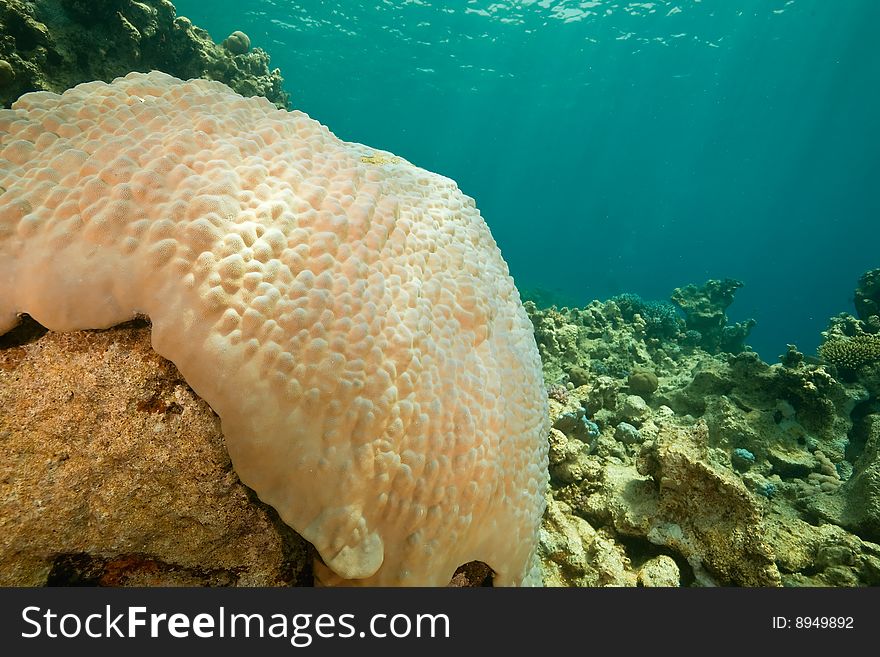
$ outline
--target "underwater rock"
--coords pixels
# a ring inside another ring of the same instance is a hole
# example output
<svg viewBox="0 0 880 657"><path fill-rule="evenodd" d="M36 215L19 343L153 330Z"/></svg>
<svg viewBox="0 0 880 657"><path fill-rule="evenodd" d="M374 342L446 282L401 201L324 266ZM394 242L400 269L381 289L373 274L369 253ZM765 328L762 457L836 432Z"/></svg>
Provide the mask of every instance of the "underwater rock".
<svg viewBox="0 0 880 657"><path fill-rule="evenodd" d="M739 353L745 349L744 342L757 322L753 319L729 325L725 310L732 304L736 290L743 286L743 282L732 279L716 280L712 279L699 287L692 284L674 290L670 299L684 312L686 330L699 332L700 338L700 346L710 353Z"/></svg>
<svg viewBox="0 0 880 657"><path fill-rule="evenodd" d="M706 398L706 407L700 418L706 423L709 430L709 445L723 450L732 454L738 449L747 451L753 455L753 465L758 455L766 458L767 442L774 442L779 429L773 419L772 413L761 410L744 410L728 395Z"/></svg>
<svg viewBox="0 0 880 657"><path fill-rule="evenodd" d="M548 454L549 463L551 467L567 460L573 459L578 450L572 450L570 444L570 440L563 432L558 429L551 427L548 441L549 445Z"/></svg>
<svg viewBox="0 0 880 657"><path fill-rule="evenodd" d="M839 492L846 501L843 516L840 521L843 526L870 540L880 542L880 414L870 414L863 419L859 428L865 435L863 450L854 464L854 473Z"/></svg>
<svg viewBox="0 0 880 657"><path fill-rule="evenodd" d="M805 478L817 468L817 460L808 452L801 450L789 450L782 447L774 446L767 450L767 458L772 467L772 472L785 479L796 478Z"/></svg>
<svg viewBox="0 0 880 657"><path fill-rule="evenodd" d="M791 368L795 368L801 365L805 360L804 354L797 350L797 346L793 344L788 344L787 347L786 353L779 356L780 362L786 367Z"/></svg>
<svg viewBox="0 0 880 657"><path fill-rule="evenodd" d="M582 403L587 409L591 409L596 414L602 410L613 411L618 407L622 382L611 377L602 375L595 378L590 385L582 388Z"/></svg>
<svg viewBox="0 0 880 657"><path fill-rule="evenodd" d="M674 559L666 555L661 555L645 562L638 571L638 585L646 587L675 587L680 586L681 574L677 564Z"/></svg>
<svg viewBox="0 0 880 657"><path fill-rule="evenodd" d="M548 385L558 383L567 379L576 385L593 382L598 376L626 377L637 365L655 362L643 337L637 336L637 329L626 321L615 303L595 301L585 308L538 309L532 301L526 301L524 305L533 325L542 361L544 379ZM659 348L661 343L652 341L651 346Z"/></svg>
<svg viewBox="0 0 880 657"><path fill-rule="evenodd" d="M97 79L108 81L134 71L160 70L183 79L202 77L223 82L244 96L264 96L279 107L288 107L288 95L282 90L283 79L278 69L270 70L268 54L258 48L239 56L214 42L206 31L194 26L186 17L176 17L175 7L167 0L34 0L0 0L0 47L0 59L8 61L15 77L5 85L0 82L0 105L7 107L22 94L30 91L45 90L59 93L80 83Z"/></svg>
<svg viewBox="0 0 880 657"><path fill-rule="evenodd" d="M569 391L564 403L552 398L548 400L549 413L551 426L564 434L586 441L594 435L595 425L591 422L581 401L587 393L587 387Z"/></svg>
<svg viewBox="0 0 880 657"><path fill-rule="evenodd" d="M578 487L570 486L554 491L555 497L569 503L577 514L583 516L595 527L608 527L621 536L641 539L648 543L648 536L654 519L658 517L658 502L656 485L650 477L640 474L633 463L624 463L594 457L584 470L588 475Z"/></svg>
<svg viewBox="0 0 880 657"><path fill-rule="evenodd" d="M637 579L624 548L606 533L593 529L587 521L574 514L568 505L550 498L543 520L538 550L545 586L635 586Z"/></svg>
<svg viewBox="0 0 880 657"><path fill-rule="evenodd" d="M313 549L239 481L231 466L215 413L187 386L173 364L157 355L151 347L149 325L136 322L105 331L48 334L33 322L26 322L0 340L0 586L31 586L50 584L274 586L311 583Z"/></svg>
<svg viewBox="0 0 880 657"><path fill-rule="evenodd" d="M706 411L707 401L717 396L728 394L733 387L729 366L724 359L708 356L704 358L698 358L691 368L684 368L670 379L668 389L664 389L663 394L658 393L654 401L666 404L678 414L702 415Z"/></svg>
<svg viewBox="0 0 880 657"><path fill-rule="evenodd" d="M858 537L833 524L815 524L807 522L797 516L791 508L782 503L775 503L765 522L767 540L776 556L776 562L784 586L875 586L880 584L880 545L862 540Z"/></svg>
<svg viewBox="0 0 880 657"><path fill-rule="evenodd" d="M857 384L849 384L832 376L823 365L804 363L795 368L786 367L782 364L771 365L757 385L752 384L751 390L746 390L746 380L740 384L743 399L749 398L750 403L761 403L766 406L775 401L780 418L779 425L802 446L812 451L818 448L834 462L844 459L852 422L850 415L856 406L868 399L869 394L865 388ZM783 418L784 412L780 410L779 402L783 402L795 411L793 417ZM759 396L763 397L763 402L756 401Z"/></svg>
<svg viewBox="0 0 880 657"><path fill-rule="evenodd" d="M620 422L615 428L615 439L627 444L631 444L640 443L643 439L638 429L634 426L625 422Z"/></svg>
<svg viewBox="0 0 880 657"><path fill-rule="evenodd" d="M586 519L593 528L608 530L608 537L627 536L626 545L633 546L642 540L646 546L641 551L663 550L679 556L689 565L687 579L699 583L756 586L779 586L779 574L773 563L773 555L765 542L760 505L736 476L710 464L705 451L697 447L697 443L705 438L705 427L696 438L689 432L667 426L661 429L659 438L642 449L638 472L635 466L593 456L586 459L581 481L559 488L554 483L553 496L569 505L575 514Z"/></svg>
<svg viewBox="0 0 880 657"><path fill-rule="evenodd" d="M781 363L769 365L760 360L752 351L734 355L721 355L701 358L693 370L692 381L682 384L687 379L679 375L667 377L663 393L657 393L652 401L667 403L680 415L688 414L705 419L710 429L711 445L729 450L739 447L749 449L760 459L765 458L768 445L775 444L790 450L811 452L819 448L835 462L843 460L851 425L850 414L856 406L868 399L868 393L860 384L848 384L832 377L823 365L798 361L794 368Z"/></svg>
<svg viewBox="0 0 880 657"><path fill-rule="evenodd" d="M641 425L651 414L651 409L642 397L635 395L628 395L625 399L619 414L621 418L627 422L637 426Z"/></svg>
<svg viewBox="0 0 880 657"><path fill-rule="evenodd" d="M562 484L573 484L589 478L592 462L587 456L594 452L597 441L597 435L586 435L580 430L575 431L584 438L567 435L552 427L550 434L550 463L549 470L551 478Z"/></svg>
<svg viewBox="0 0 880 657"><path fill-rule="evenodd" d="M854 302L858 317L863 321L867 322L871 316L880 316L880 269L875 269L864 273L859 279L858 285L854 295Z"/></svg>
<svg viewBox="0 0 880 657"><path fill-rule="evenodd" d="M776 586L780 584L780 576L774 562L774 554L766 542L761 509L757 501L734 474L712 465L706 451L708 427L698 424L690 432L669 428L662 430L656 441L646 444L639 457L638 473L650 476L657 484L657 515L652 520L647 536L651 541L673 549L687 559L699 577L701 569L705 569L711 578L721 584L737 584L747 586Z"/></svg>
<svg viewBox="0 0 880 657"><path fill-rule="evenodd" d="M578 350L578 327L567 319L562 313L554 308L539 311L532 301L525 301L524 306L532 322L536 340L541 357L545 382L549 385L558 384L566 378L567 371L562 369L561 365L563 361L571 363L576 362Z"/></svg>

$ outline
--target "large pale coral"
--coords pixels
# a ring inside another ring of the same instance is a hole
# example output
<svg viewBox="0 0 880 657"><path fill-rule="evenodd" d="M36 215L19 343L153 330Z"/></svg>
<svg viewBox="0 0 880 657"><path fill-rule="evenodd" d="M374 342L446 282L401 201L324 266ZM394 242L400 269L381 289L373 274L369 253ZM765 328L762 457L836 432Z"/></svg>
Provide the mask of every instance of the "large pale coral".
<svg viewBox="0 0 880 657"><path fill-rule="evenodd" d="M547 408L532 329L502 257L475 205L448 179L381 152L341 140L302 113L279 110L266 100L241 98L219 82L178 80L156 72L79 86L60 95L44 92L25 95L0 117L0 334L10 329L24 311L53 331L108 327L144 313L153 321L153 348L176 364L187 381L219 414L232 461L242 480L317 548L326 566L323 581L391 585L444 585L461 563L483 560L495 571L496 585L529 582L547 478Z"/></svg>

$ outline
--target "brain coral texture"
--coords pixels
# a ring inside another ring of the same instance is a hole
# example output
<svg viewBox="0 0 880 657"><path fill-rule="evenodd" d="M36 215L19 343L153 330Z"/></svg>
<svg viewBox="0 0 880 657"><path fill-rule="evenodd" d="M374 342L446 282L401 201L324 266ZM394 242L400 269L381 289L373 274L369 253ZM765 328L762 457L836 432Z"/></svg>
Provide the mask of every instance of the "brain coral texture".
<svg viewBox="0 0 880 657"><path fill-rule="evenodd" d="M324 582L384 585L445 585L459 564L481 559L494 569L499 586L528 582L546 482L546 412L539 361L530 324L503 259L474 203L450 180L363 145L343 142L305 114L280 110L264 99L242 98L220 83L198 80L186 82L155 72L81 85L60 95L44 92L26 94L0 116L0 334L10 329L24 311L53 331L109 327L141 313L152 318L154 349L174 362L188 382L219 414L233 464L242 480L317 548L327 568L319 566Z"/></svg>

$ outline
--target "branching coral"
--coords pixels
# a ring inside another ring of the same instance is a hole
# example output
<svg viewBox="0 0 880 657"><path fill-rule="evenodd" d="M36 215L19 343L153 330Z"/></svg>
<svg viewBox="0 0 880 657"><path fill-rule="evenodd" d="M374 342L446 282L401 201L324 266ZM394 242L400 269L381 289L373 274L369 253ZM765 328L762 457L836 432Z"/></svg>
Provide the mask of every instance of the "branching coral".
<svg viewBox="0 0 880 657"><path fill-rule="evenodd" d="M880 335L874 334L861 334L853 337L832 339L822 344L819 349L819 357L843 369L854 370L873 362L880 360Z"/></svg>

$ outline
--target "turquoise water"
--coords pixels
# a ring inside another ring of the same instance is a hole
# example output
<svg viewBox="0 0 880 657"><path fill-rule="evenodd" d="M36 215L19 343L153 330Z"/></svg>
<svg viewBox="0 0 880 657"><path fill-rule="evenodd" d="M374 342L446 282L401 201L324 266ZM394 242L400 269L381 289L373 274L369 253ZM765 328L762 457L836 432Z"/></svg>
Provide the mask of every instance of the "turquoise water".
<svg viewBox="0 0 880 657"><path fill-rule="evenodd" d="M280 66L295 106L330 127L339 137L393 151L420 166L450 176L476 200L521 288L544 287L578 304L627 291L665 300L675 286L732 276L745 283L729 313L736 320L753 317L759 321L748 342L772 363L789 341L812 353L829 316L852 309L851 294L862 271L880 266L880 55L876 45L880 6L876 0L690 0L643 2L541 0L436 2L428 0L337 1L245 0L176 0L177 11L210 31L216 42L240 28Z"/></svg>

